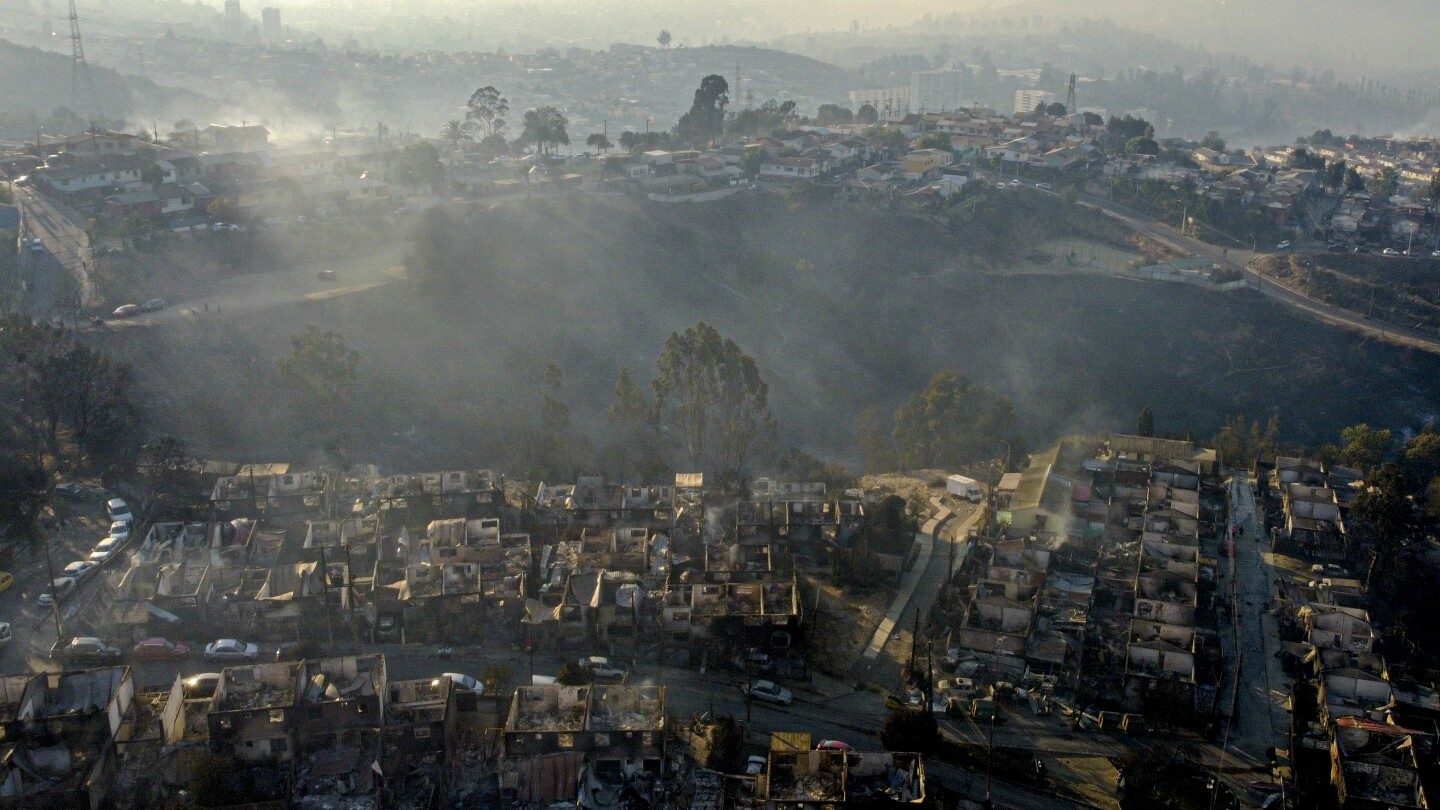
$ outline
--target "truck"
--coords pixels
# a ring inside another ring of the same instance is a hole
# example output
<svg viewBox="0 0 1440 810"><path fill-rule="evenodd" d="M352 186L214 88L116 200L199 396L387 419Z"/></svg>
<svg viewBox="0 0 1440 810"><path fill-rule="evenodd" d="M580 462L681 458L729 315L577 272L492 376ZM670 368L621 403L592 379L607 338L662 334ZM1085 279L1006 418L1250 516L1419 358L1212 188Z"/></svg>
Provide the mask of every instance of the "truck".
<svg viewBox="0 0 1440 810"><path fill-rule="evenodd" d="M946 480L946 488L949 493L973 503L979 503L983 496L980 484L972 478L956 474L948 476Z"/></svg>

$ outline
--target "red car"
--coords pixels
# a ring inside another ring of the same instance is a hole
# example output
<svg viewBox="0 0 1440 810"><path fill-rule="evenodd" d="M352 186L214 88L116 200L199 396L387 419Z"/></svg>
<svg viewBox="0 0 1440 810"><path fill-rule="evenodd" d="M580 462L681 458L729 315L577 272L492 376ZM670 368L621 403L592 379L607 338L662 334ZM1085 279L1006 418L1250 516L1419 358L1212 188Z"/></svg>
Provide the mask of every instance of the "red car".
<svg viewBox="0 0 1440 810"><path fill-rule="evenodd" d="M182 643L172 642L162 638L157 637L141 640L132 651L132 659L137 660L174 660L181 659L187 656L189 652L188 646Z"/></svg>
<svg viewBox="0 0 1440 810"><path fill-rule="evenodd" d="M336 272L332 269L322 269L317 274L317 279L324 281L334 281L338 278Z"/></svg>

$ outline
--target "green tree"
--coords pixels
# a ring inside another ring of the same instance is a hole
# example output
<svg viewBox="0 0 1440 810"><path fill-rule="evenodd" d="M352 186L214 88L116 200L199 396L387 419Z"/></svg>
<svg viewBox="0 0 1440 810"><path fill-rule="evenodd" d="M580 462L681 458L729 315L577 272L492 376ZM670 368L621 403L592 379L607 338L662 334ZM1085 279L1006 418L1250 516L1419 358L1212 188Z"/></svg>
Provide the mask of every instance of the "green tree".
<svg viewBox="0 0 1440 810"><path fill-rule="evenodd" d="M815 119L815 123L820 126L826 126L836 124L849 124L853 122L855 117L853 112L849 108L835 104L821 104L818 109Z"/></svg>
<svg viewBox="0 0 1440 810"><path fill-rule="evenodd" d="M500 134L506 127L505 117L509 111L508 102L494 86L486 86L475 90L467 103L467 120L475 122L489 136Z"/></svg>
<svg viewBox="0 0 1440 810"><path fill-rule="evenodd" d="M940 371L933 376L925 389L915 395L895 412L893 432L900 459L905 468L957 467L992 455L1013 423L1013 406L1008 399L954 371Z"/></svg>
<svg viewBox="0 0 1440 810"><path fill-rule="evenodd" d="M1395 195L1398 189L1399 179L1399 174L1394 168L1386 167L1369 182L1369 190L1378 197L1387 199Z"/></svg>
<svg viewBox="0 0 1440 810"><path fill-rule="evenodd" d="M473 139L466 122L456 119L447 122L440 131L439 137L450 143L450 152L452 157L457 150L459 142L469 142Z"/></svg>
<svg viewBox="0 0 1440 810"><path fill-rule="evenodd" d="M1426 190L1426 197L1429 201L1431 210L1434 211L1440 204L1440 170L1437 170L1432 176Z"/></svg>
<svg viewBox="0 0 1440 810"><path fill-rule="evenodd" d="M1212 440L1221 464L1233 468L1253 469L1257 459L1274 458L1278 445L1278 417L1272 417L1263 431L1258 421L1248 421L1242 416L1235 416L1226 422Z"/></svg>
<svg viewBox="0 0 1440 810"><path fill-rule="evenodd" d="M667 50L672 40L672 35L668 30L662 29L657 36L657 41L661 48Z"/></svg>
<svg viewBox="0 0 1440 810"><path fill-rule="evenodd" d="M667 462L654 417L654 409L644 389L636 383L627 367L622 367L619 372L610 402L606 413L612 439L609 454L611 468L624 479L654 480L666 470Z"/></svg>
<svg viewBox="0 0 1440 810"><path fill-rule="evenodd" d="M1211 130L1201 139L1200 143L1201 147L1213 150L1222 153L1226 151L1227 144L1225 140L1218 131Z"/></svg>
<svg viewBox="0 0 1440 810"><path fill-rule="evenodd" d="M357 377L360 354L347 346L342 335L334 331L323 330L316 325L308 325L304 331L291 337L292 353L277 360L277 374L287 384L298 400L305 404L317 405L331 416L349 394Z"/></svg>
<svg viewBox="0 0 1440 810"><path fill-rule="evenodd" d="M655 407L662 423L675 425L689 463L718 471L721 481L738 482L758 442L774 432L774 422L768 407L768 386L763 380L756 362L732 340L721 335L714 327L702 321L680 333L671 333L657 362L657 374L652 383Z"/></svg>
<svg viewBox="0 0 1440 810"><path fill-rule="evenodd" d="M526 111L523 118L524 127L519 141L534 145L538 154L555 153L560 145L568 145L570 141L567 131L568 121L565 115L558 109L552 105Z"/></svg>
<svg viewBox="0 0 1440 810"><path fill-rule="evenodd" d="M1126 154L1147 155L1159 155L1159 146L1153 137L1147 136L1140 136L1126 141L1125 148Z"/></svg>
<svg viewBox="0 0 1440 810"><path fill-rule="evenodd" d="M1107 132L1121 143L1127 143L1136 138L1142 137L1153 138L1154 131L1149 122L1142 118L1137 118L1127 114L1122 118L1110 117L1107 126Z"/></svg>
<svg viewBox="0 0 1440 810"><path fill-rule="evenodd" d="M1388 429L1376 429L1364 423L1344 428L1341 433L1341 459L1345 464L1354 466L1366 473L1379 465L1388 458L1393 443L1393 432Z"/></svg>
<svg viewBox="0 0 1440 810"><path fill-rule="evenodd" d="M1044 114L1050 117L1055 118L1064 117L1067 113L1067 108L1063 103L1053 102L1044 107Z"/></svg>
<svg viewBox="0 0 1440 810"><path fill-rule="evenodd" d="M953 144L951 138L948 134L939 132L930 132L921 137L917 143L917 148L926 149L936 149L948 152L953 152Z"/></svg>
<svg viewBox="0 0 1440 810"><path fill-rule="evenodd" d="M695 93L690 110L681 116L675 132L682 141L695 145L704 144L712 141L720 135L724 121L724 109L728 102L728 83L722 75L712 74L704 77Z"/></svg>
<svg viewBox="0 0 1440 810"><path fill-rule="evenodd" d="M1358 192L1364 190L1366 184L1365 179L1355 167L1351 167L1346 171L1345 178L1345 187L1348 192Z"/></svg>
<svg viewBox="0 0 1440 810"><path fill-rule="evenodd" d="M1151 437L1155 436L1156 426L1155 416L1151 406L1147 405L1142 408L1137 420L1136 434L1140 436Z"/></svg>
<svg viewBox="0 0 1440 810"><path fill-rule="evenodd" d="M1386 595L1404 594L1404 584L1410 572L1405 564L1405 545L1416 533L1418 521L1414 502L1407 495L1406 483L1398 465L1385 464L1371 470L1367 475L1366 486L1355 498L1346 522L1358 542L1373 547L1375 554L1370 579Z"/></svg>
<svg viewBox="0 0 1440 810"><path fill-rule="evenodd" d="M1402 468L1416 490L1440 475L1440 435L1434 422L1429 422L1423 430L1405 443L1402 464Z"/></svg>
<svg viewBox="0 0 1440 810"><path fill-rule="evenodd" d="M445 176L444 167L440 160L439 152L433 144L424 141L406 145L402 150L397 166L399 182L408 185L427 185L433 188L443 185Z"/></svg>
<svg viewBox="0 0 1440 810"><path fill-rule="evenodd" d="M754 148L745 151L739 162L739 167L744 174L748 177L753 178L759 175L764 158L764 154L762 150L758 148Z"/></svg>
<svg viewBox="0 0 1440 810"><path fill-rule="evenodd" d="M604 133L593 133L586 138L586 145L597 148L602 154L609 150L613 145Z"/></svg>
<svg viewBox="0 0 1440 810"><path fill-rule="evenodd" d="M856 112L855 117L855 122L865 125L874 125L879 119L878 112L873 105L867 103L861 105Z"/></svg>
<svg viewBox="0 0 1440 810"><path fill-rule="evenodd" d="M1347 163L1343 158L1329 163L1326 167L1324 177L1324 186L1336 194L1344 186L1347 167Z"/></svg>

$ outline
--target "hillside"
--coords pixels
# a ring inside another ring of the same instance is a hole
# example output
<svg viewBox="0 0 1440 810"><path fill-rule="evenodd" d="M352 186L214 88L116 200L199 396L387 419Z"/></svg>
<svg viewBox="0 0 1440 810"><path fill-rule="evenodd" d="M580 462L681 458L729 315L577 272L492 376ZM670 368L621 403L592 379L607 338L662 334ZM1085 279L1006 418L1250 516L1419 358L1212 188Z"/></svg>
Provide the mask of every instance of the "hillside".
<svg viewBox="0 0 1440 810"><path fill-rule="evenodd" d="M1375 320L1432 333L1440 331L1440 260L1377 255L1376 254L1319 253L1279 254L1262 257L1252 265L1252 269L1290 288L1316 299L1354 312Z"/></svg>
<svg viewBox="0 0 1440 810"><path fill-rule="evenodd" d="M71 58L67 55L20 45L0 38L0 76L7 77L4 110L0 117L7 128L13 128L17 131L6 135L17 137L25 134L25 130L10 119L28 112L44 117L49 115L58 105L68 105L71 94ZM214 103L187 91L159 86L146 79L121 74L92 63L89 68L99 112L113 118L125 118L141 111L148 112L183 104L188 109L202 110L214 107ZM90 104L82 100L80 107L88 109ZM28 137L34 138L33 128Z"/></svg>
<svg viewBox="0 0 1440 810"><path fill-rule="evenodd" d="M546 363L559 365L577 424L599 436L617 371L623 364L647 381L666 335L703 319L714 324L757 358L786 442L835 458L855 459L854 415L870 406L893 408L941 368L955 368L1013 397L1026 433L1037 440L1080 430L1129 429L1142 406L1153 404L1161 428L1210 435L1229 414L1281 415L1282 440L1315 443L1332 440L1342 426L1361 421L1398 427L1419 425L1440 395L1440 358L1404 351L1313 322L1252 293L1215 294L1186 286L1139 282L1072 270L1035 254L1039 231L1088 230L1089 214L1055 215L980 214L957 235L927 220L815 208L795 211L778 198L752 195L716 205L666 207L625 199L536 200L535 206L476 207L462 214L453 238L425 246L451 258L464 277L460 290L436 296L407 283L269 308L260 319L234 316L116 332L106 338L134 361L161 423L208 452L250 457L297 456L329 433L301 428L274 379L274 361L306 323L340 331L361 355L360 379L344 435L362 459L393 465L510 464L522 457ZM972 239L980 232L990 237L983 250Z"/></svg>

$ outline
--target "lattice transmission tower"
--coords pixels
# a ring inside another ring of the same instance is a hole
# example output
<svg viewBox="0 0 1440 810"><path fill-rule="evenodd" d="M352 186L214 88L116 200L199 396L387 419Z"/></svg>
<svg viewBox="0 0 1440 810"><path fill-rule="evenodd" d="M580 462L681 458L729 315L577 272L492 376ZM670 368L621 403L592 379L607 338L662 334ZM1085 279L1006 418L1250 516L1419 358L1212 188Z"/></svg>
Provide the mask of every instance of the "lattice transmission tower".
<svg viewBox="0 0 1440 810"><path fill-rule="evenodd" d="M68 0L68 17L70 25L70 37L72 45L72 80L71 109L78 115L79 92L82 78L89 96L88 101L93 105L96 99L93 83L84 53L83 44L79 23L79 18L75 0Z"/></svg>

